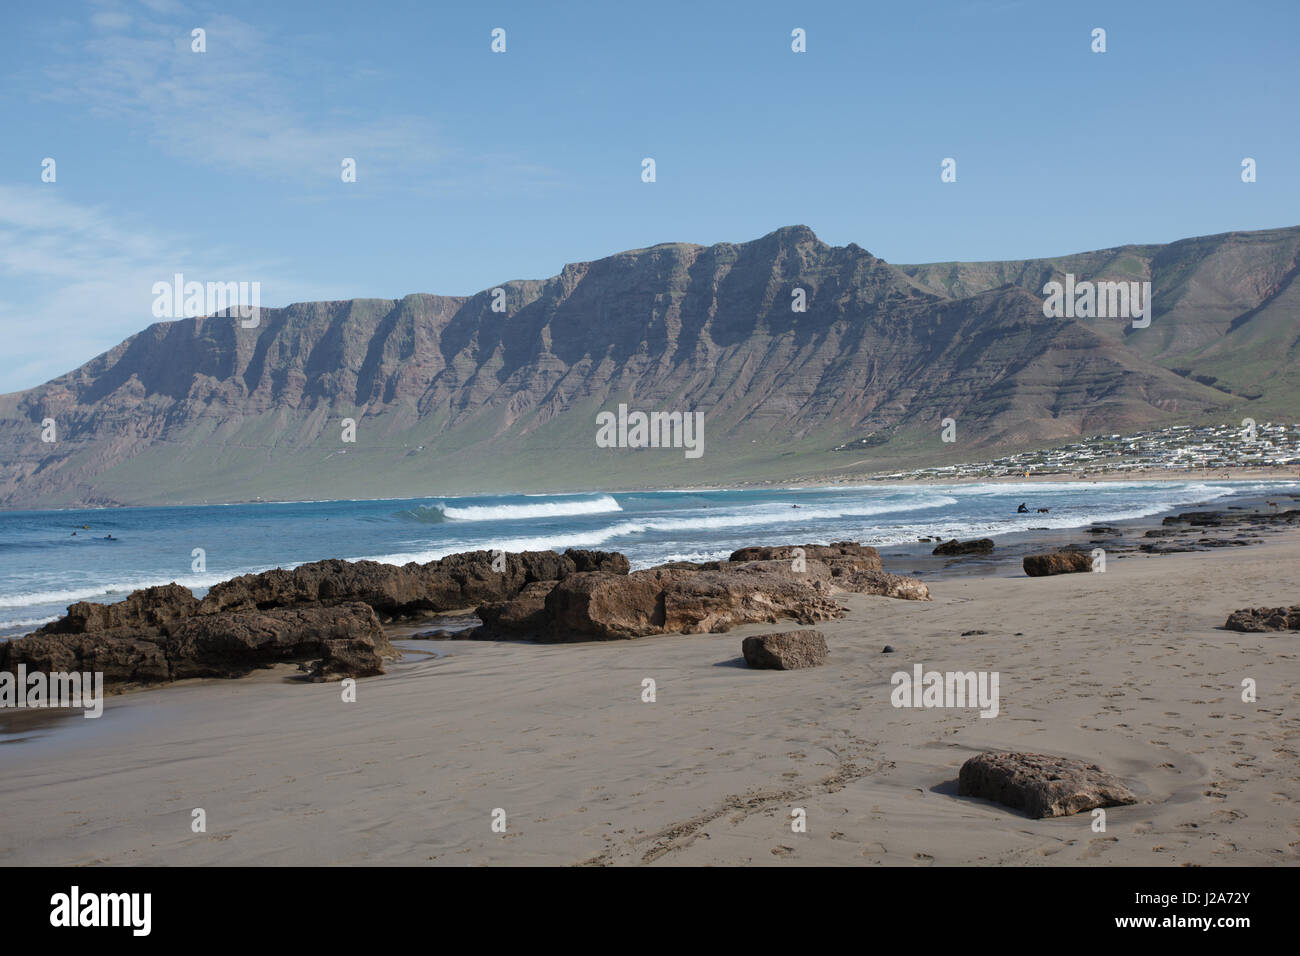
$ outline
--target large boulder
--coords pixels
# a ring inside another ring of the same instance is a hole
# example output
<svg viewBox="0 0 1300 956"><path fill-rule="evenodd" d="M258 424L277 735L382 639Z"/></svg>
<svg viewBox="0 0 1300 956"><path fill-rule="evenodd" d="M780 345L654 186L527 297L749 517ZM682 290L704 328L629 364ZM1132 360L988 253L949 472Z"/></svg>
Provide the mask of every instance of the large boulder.
<svg viewBox="0 0 1300 956"><path fill-rule="evenodd" d="M851 542L840 542L829 545L802 545L803 555L797 554L793 546L743 548L732 553L730 562L717 562L699 566L701 570L715 570L740 573L756 568L804 582L825 584L830 590L880 595L911 600L930 600L928 587L916 578L890 574L883 571L878 551L874 548Z"/></svg>
<svg viewBox="0 0 1300 956"><path fill-rule="evenodd" d="M995 548L993 540L988 538L965 541L960 541L955 538L938 545L932 551L933 555L951 556L973 554L992 554Z"/></svg>
<svg viewBox="0 0 1300 956"><path fill-rule="evenodd" d="M531 639L547 630L546 599L558 581L532 582L523 588L519 594L508 600L483 604L477 608L476 613L483 626L464 633L451 635L455 637L484 638L491 634L498 637L513 635L525 639Z"/></svg>
<svg viewBox="0 0 1300 956"><path fill-rule="evenodd" d="M210 615L234 611L264 610L310 604L335 604L363 602L382 614L391 615L418 608L429 601L430 583L422 565L411 563L401 567L372 561L352 562L332 559L305 564L289 570L277 568L266 572L242 575L214 585L202 600L199 614Z"/></svg>
<svg viewBox="0 0 1300 956"><path fill-rule="evenodd" d="M1092 558L1088 552L1063 550L1049 553L1025 556L1022 563L1025 573L1029 576L1044 576L1067 573L1090 572L1092 568Z"/></svg>
<svg viewBox="0 0 1300 956"><path fill-rule="evenodd" d="M364 642L352 639L329 639L321 642L320 658L307 665L299 665L307 670L313 681L320 682L375 675L383 673L381 661L377 661L375 651Z"/></svg>
<svg viewBox="0 0 1300 956"><path fill-rule="evenodd" d="M234 678L276 662L331 659L331 675L362 677L383 673L382 660L399 655L387 638L373 609L367 604L354 602L338 605L235 612L194 617L178 626L160 641L169 662L172 680L194 677Z"/></svg>
<svg viewBox="0 0 1300 956"><path fill-rule="evenodd" d="M702 572L651 570L621 575L593 572L573 575L560 582L549 592L544 603L544 628L536 634L538 639L556 641L602 640L638 637L665 632L664 591L677 576L693 576Z"/></svg>
<svg viewBox="0 0 1300 956"><path fill-rule="evenodd" d="M569 641L624 639L664 633L722 633L740 624L791 619L807 624L842 616L845 610L831 597L831 589L822 582L801 580L786 571L776 571L748 563L729 570L650 569L622 576L601 572L572 575L558 582L545 598L544 626L535 633L536 640Z"/></svg>
<svg viewBox="0 0 1300 956"><path fill-rule="evenodd" d="M1246 632L1261 632L1287 630L1300 630L1300 604L1287 607L1275 607L1247 608L1232 612L1225 623L1227 629Z"/></svg>
<svg viewBox="0 0 1300 956"><path fill-rule="evenodd" d="M775 623L783 618L806 624L842 617L846 611L832 596L834 590L821 581L800 579L797 572L793 575L784 567L775 569L758 564L746 564L723 571L703 571L676 575L665 584L662 595L664 630L671 633L722 633L740 624L756 622Z"/></svg>
<svg viewBox="0 0 1300 956"><path fill-rule="evenodd" d="M602 571L615 574L627 574L631 571L629 561L623 554L616 552L593 551L582 549L567 549L563 556L572 562L574 572L587 572ZM534 580L547 580L549 579L535 576ZM568 574L567 568L565 573L557 576L562 578Z"/></svg>
<svg viewBox="0 0 1300 956"><path fill-rule="evenodd" d="M156 684L171 680L170 665L163 649L155 640L147 639L125 629L91 634L35 634L9 641L0 641L0 670L15 673L20 665L25 666L28 672L55 673L92 672L103 673L105 686L111 688L137 684Z"/></svg>
<svg viewBox="0 0 1300 956"><path fill-rule="evenodd" d="M773 633L747 637L742 642L742 654L747 665L751 668L788 670L822 665L826 660L829 652L824 635L819 630L805 630Z"/></svg>
<svg viewBox="0 0 1300 956"><path fill-rule="evenodd" d="M112 604L78 602L69 606L65 616L38 629L37 634L78 634L122 628L155 628L190 617L198 610L199 602L190 590L173 582L167 585L151 587L132 592L122 601Z"/></svg>
<svg viewBox="0 0 1300 956"><path fill-rule="evenodd" d="M1122 781L1093 764L1069 758L1031 753L1007 753L985 752L966 760L959 772L959 795L988 799L1021 811L1033 818L1064 816L1099 808L1137 803L1137 798Z"/></svg>

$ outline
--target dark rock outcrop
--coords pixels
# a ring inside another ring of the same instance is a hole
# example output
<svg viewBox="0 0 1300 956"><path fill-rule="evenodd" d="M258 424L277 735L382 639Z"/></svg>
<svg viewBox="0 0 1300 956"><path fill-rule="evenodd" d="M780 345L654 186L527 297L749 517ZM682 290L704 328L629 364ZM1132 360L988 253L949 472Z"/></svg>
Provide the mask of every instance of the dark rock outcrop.
<svg viewBox="0 0 1300 956"><path fill-rule="evenodd" d="M966 760L959 773L958 795L988 799L1021 811L1033 818L1065 816L1093 809L1137 803L1137 798L1123 782L1095 765L1068 758L1040 754L986 752Z"/></svg>
<svg viewBox="0 0 1300 956"><path fill-rule="evenodd" d="M125 627L156 628L190 617L197 612L200 603L188 588L172 583L167 585L147 588L133 592L120 602L106 605L88 602L78 602L68 606L66 616L41 627L36 634L80 634Z"/></svg>
<svg viewBox="0 0 1300 956"><path fill-rule="evenodd" d="M797 546L752 546L739 549L730 555L729 562L734 563L758 561L785 561L793 563L799 556L808 561L818 561L842 573L859 570L883 570L878 549L855 542L835 542L829 545L808 544Z"/></svg>
<svg viewBox="0 0 1300 956"><path fill-rule="evenodd" d="M23 663L33 670L102 670L109 686L157 683L191 677L237 677L277 661L309 661L314 678L359 677L382 673L382 660L399 656L382 630L380 619L482 605L488 620L497 601L502 609L494 622L508 628L532 626L546 594L559 579L576 574L599 574L616 579L627 576L630 565L622 554L574 549L563 554L548 551L501 554L483 551L452 555L427 564L411 563L400 567L369 561L329 560L237 577L215 585L201 601L176 583L132 592L124 601L109 605L82 602L70 606L65 616L23 639L0 645L0 666Z"/></svg>
<svg viewBox="0 0 1300 956"><path fill-rule="evenodd" d="M287 608L196 616L182 623L160 641L171 667L172 680L190 677L242 677L254 668L277 662L322 658L329 662L328 670L332 675L360 677L382 673L382 658L398 656L389 642L372 608L363 603L354 602L330 606Z"/></svg>
<svg viewBox="0 0 1300 956"><path fill-rule="evenodd" d="M1045 554L1025 556L1022 563L1025 573L1029 576L1043 576L1067 573L1088 572L1092 570L1092 558L1088 552L1063 550Z"/></svg>
<svg viewBox="0 0 1300 956"><path fill-rule="evenodd" d="M471 607L488 602L508 600L530 583L557 580L573 573L599 571L615 574L628 574L628 559L617 553L572 550L561 554L549 550L494 555L490 550L455 554L426 564L410 563L401 567L370 561L349 562L335 559L305 564L288 571L280 569L237 577L214 586L205 597L198 613L213 613L224 610L281 607L308 604L335 604L356 601L368 604L386 618Z"/></svg>
<svg viewBox="0 0 1300 956"><path fill-rule="evenodd" d="M153 639L142 637L124 628L113 631L88 634L36 634L10 641L0 641L0 670L16 673L19 666L24 664L29 672L103 672L105 687L112 688L128 685L165 683L171 679L170 665L163 648Z"/></svg>
<svg viewBox="0 0 1300 956"><path fill-rule="evenodd" d="M214 585L201 602L187 589L174 583L133 592L122 602L109 605L82 602L69 606L67 615L40 628L35 634L82 634L126 627L158 630L191 618L257 610L364 603L386 618L450 610L510 599L535 582L553 582L572 573L599 571L616 575L628 573L628 560L619 553L570 550L562 554L546 551L494 555L487 551L458 554L425 564L410 563L401 567L370 561L352 562L336 559L308 563L289 570L279 569L239 576Z"/></svg>
<svg viewBox="0 0 1300 956"><path fill-rule="evenodd" d="M397 656L371 607L361 603L339 605L235 612L196 616L152 630L126 626L84 634L36 634L0 645L0 669L13 671L20 663L33 671L101 671L108 688L164 683L193 677L240 678L253 670L280 662L320 661L316 672L321 678L369 676L382 673L383 659Z"/></svg>
<svg viewBox="0 0 1300 956"><path fill-rule="evenodd" d="M1087 529L1087 533L1091 536L1096 537L1115 537L1122 536L1122 531L1118 528L1108 525L1093 525Z"/></svg>
<svg viewBox="0 0 1300 956"><path fill-rule="evenodd" d="M1287 630L1300 630L1300 604L1287 607L1267 607L1242 609L1232 612L1224 625L1227 629L1246 632L1261 632Z"/></svg>
<svg viewBox="0 0 1300 956"><path fill-rule="evenodd" d="M745 662L750 668L788 670L817 666L826 662L828 649L824 635L819 630L805 630L774 633L747 637L742 642L742 652Z"/></svg>
<svg viewBox="0 0 1300 956"><path fill-rule="evenodd" d="M933 549L932 554L939 555L992 554L996 545L991 539L985 538L962 542L955 539L940 544Z"/></svg>
<svg viewBox="0 0 1300 956"><path fill-rule="evenodd" d="M848 541L825 546L805 544L801 554L792 546L743 548L733 553L731 561L676 562L624 575L605 572L571 574L550 587L537 587L500 602L489 602L478 609L483 626L464 636L475 639L522 639L544 641L571 641L625 639L664 633L720 633L745 623L791 620L806 624L843 616L845 610L833 597L842 592L877 594L907 599L929 600L928 588L917 579L881 572L878 551Z"/></svg>

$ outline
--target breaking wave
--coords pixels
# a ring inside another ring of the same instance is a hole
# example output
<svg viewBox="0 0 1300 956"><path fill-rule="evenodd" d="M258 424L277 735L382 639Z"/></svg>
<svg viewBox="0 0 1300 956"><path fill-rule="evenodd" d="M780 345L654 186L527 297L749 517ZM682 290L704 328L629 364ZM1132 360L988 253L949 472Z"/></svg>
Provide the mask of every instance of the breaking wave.
<svg viewBox="0 0 1300 956"><path fill-rule="evenodd" d="M612 496L602 495L595 498L576 499L572 498L525 504L511 504L460 506L443 502L399 512L399 516L428 523L441 523L445 521L477 521L522 520L620 512L622 508Z"/></svg>

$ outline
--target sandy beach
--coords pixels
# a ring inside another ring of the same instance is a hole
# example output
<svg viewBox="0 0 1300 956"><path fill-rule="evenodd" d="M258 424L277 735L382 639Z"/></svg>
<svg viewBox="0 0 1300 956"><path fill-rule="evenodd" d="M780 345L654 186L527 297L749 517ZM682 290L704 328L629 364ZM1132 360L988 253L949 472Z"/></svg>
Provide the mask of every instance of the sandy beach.
<svg viewBox="0 0 1300 956"><path fill-rule="evenodd" d="M1294 634L1223 631L1226 615L1241 607L1294 603L1300 535L1283 531L1250 548L1116 559L1106 572L1030 579L1013 567L931 580L932 603L842 594L849 616L821 625L832 653L826 666L798 671L752 671L740 659L741 639L774 627L752 624L725 634L668 636L572 645L446 641L402 642L412 653L382 676L358 681L356 703L343 702L339 684L302 684L287 665L240 681L198 681L110 698L101 720L68 717L0 747L0 864L831 865L1294 864L1300 861L1300 719L1294 709L1300 662ZM967 758L985 749L1037 751L1087 759L1124 778L1141 802L1108 810L1106 832L1093 832L1090 814L1041 820L955 794L958 769ZM974 710L891 707L890 675L917 664L933 670L998 671L1001 712L990 720ZM807 833L791 832L794 808L807 810ZM190 830L195 808L206 811L207 832ZM1242 702L1245 678L1256 680L1258 701ZM641 701L645 679L655 680L656 701ZM492 829L496 810L505 810L505 833Z"/></svg>

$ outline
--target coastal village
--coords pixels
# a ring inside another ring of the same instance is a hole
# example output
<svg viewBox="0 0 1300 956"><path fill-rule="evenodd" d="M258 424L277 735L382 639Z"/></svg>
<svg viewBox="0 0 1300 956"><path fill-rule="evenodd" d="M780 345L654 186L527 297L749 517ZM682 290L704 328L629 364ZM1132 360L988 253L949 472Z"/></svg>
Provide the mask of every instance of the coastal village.
<svg viewBox="0 0 1300 956"><path fill-rule="evenodd" d="M1087 477L1103 474L1132 473L1136 476L1160 473L1269 468L1300 471L1300 424L1265 423L1250 425L1175 426L1127 435L1098 435L1060 447L1005 456L996 459L871 475L869 480L950 480L1024 476Z"/></svg>

